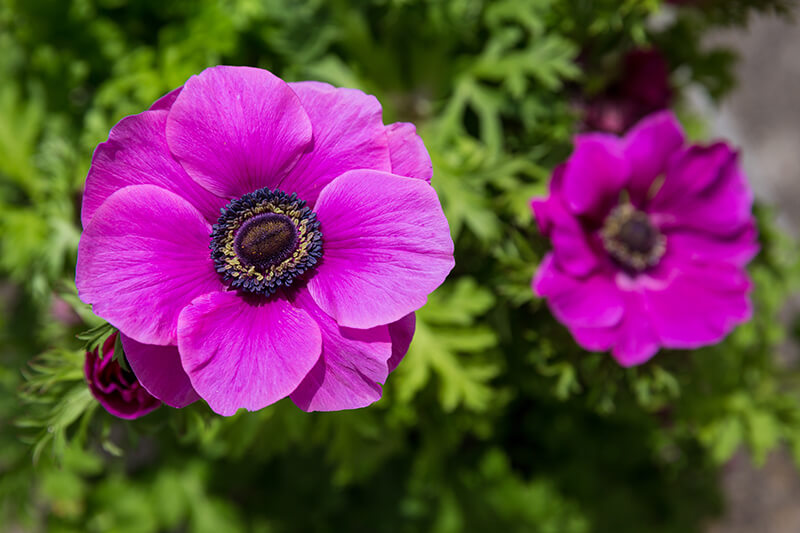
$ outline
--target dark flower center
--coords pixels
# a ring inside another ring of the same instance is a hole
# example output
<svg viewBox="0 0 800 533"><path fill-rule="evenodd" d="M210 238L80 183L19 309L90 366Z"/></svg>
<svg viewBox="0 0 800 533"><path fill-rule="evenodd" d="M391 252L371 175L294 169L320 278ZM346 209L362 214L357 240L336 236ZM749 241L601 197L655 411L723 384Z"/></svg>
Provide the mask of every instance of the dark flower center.
<svg viewBox="0 0 800 533"><path fill-rule="evenodd" d="M282 214L266 213L254 217L246 221L236 234L234 248L237 255L248 265L259 267L267 267L281 262L293 253L297 244L297 234L290 218Z"/></svg>
<svg viewBox="0 0 800 533"><path fill-rule="evenodd" d="M606 218L601 233L604 247L613 258L624 266L635 271L641 271L656 265L664 254L666 247L666 239L652 222L646 213L637 210L630 204L623 204L615 208Z"/></svg>
<svg viewBox="0 0 800 533"><path fill-rule="evenodd" d="M650 252L657 244L658 232L646 219L635 218L623 223L619 231L618 237L619 241L625 244L630 251L646 254Z"/></svg>
<svg viewBox="0 0 800 533"><path fill-rule="evenodd" d="M221 215L211 234L211 255L217 271L225 282L231 287L245 292L267 296L274 294L281 287L288 287L300 276L316 265L322 254L322 238L316 214L294 194L289 195L281 191L274 191L264 188L232 201L221 211Z"/></svg>

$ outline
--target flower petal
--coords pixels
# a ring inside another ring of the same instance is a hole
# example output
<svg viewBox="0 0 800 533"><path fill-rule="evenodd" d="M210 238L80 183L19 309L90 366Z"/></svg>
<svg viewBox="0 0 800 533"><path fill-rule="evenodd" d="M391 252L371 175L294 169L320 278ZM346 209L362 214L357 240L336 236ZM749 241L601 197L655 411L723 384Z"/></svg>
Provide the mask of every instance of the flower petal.
<svg viewBox="0 0 800 533"><path fill-rule="evenodd" d="M220 66L207 69L188 80L170 109L166 127L166 136L171 151L191 177L204 187L220 196L231 198L265 187L275 188L291 169L311 142L312 134L311 123L298 98L287 84L266 70L247 67Z"/></svg>
<svg viewBox="0 0 800 533"><path fill-rule="evenodd" d="M674 230L666 233L667 245L672 253L679 254L683 261L725 262L744 267L759 251L755 221L750 223L745 225L737 234L729 236L717 236L703 232L688 230Z"/></svg>
<svg viewBox="0 0 800 533"><path fill-rule="evenodd" d="M531 204L541 232L550 237L553 247L554 256L559 267L572 275L581 277L590 274L600 263L598 255L592 246L587 232L583 227L580 220L564 206L561 194L561 185L564 167L560 166L555 171L550 183L550 196L544 200L534 199Z"/></svg>
<svg viewBox="0 0 800 533"><path fill-rule="evenodd" d="M615 326L594 328L576 327L570 328L570 332L573 336L576 342L584 349L588 351L599 352L604 352L612 349L617 339L617 333L618 325Z"/></svg>
<svg viewBox="0 0 800 533"><path fill-rule="evenodd" d="M424 305L428 294L441 284L454 265L453 244L446 219L434 189L422 180L397 176L377 171L359 170L346 173L329 184L320 195L316 208L323 236L323 259L308 285L309 291L318 305L341 325L363 329L394 322Z"/></svg>
<svg viewBox="0 0 800 533"><path fill-rule="evenodd" d="M392 355L388 362L388 369L390 373L394 371L408 352L416 327L416 318L415 313L410 313L401 319L393 323L388 326L392 344Z"/></svg>
<svg viewBox="0 0 800 533"><path fill-rule="evenodd" d="M629 186L632 202L640 208L644 205L648 197L648 193L655 180L664 173L671 158L683 146L685 139L680 123L671 111L665 111L651 115L640 122L627 134L623 142L625 155L631 165L631 174Z"/></svg>
<svg viewBox="0 0 800 533"><path fill-rule="evenodd" d="M576 340L583 348L593 351L612 351L612 356L623 366L628 367L644 363L656 354L660 346L660 340L652 324L647 307L641 294L633 291L623 291L624 313L622 318L617 325L611 327L597 328L587 328L579 327L570 329Z"/></svg>
<svg viewBox="0 0 800 533"><path fill-rule="evenodd" d="M357 169L391 170L388 142L382 119L382 108L375 97L355 89L337 88L320 82L301 82L289 84L299 98L311 121L313 132L313 146L301 156L296 165L281 182L279 188L289 193L293 192L313 206L322 189L335 178L347 171Z"/></svg>
<svg viewBox="0 0 800 533"><path fill-rule="evenodd" d="M584 279L575 278L564 273L556 266L553 254L547 254L536 273L533 282L533 290L539 297L546 298L551 311L558 320L569 327L593 328L614 326L622 319L624 308L621 293L608 273L597 273Z"/></svg>
<svg viewBox="0 0 800 533"><path fill-rule="evenodd" d="M291 395L292 402L305 411L331 411L364 407L380 399L382 392L381 386L388 376L387 361L392 354L392 343L387 325L368 329L353 329L341 327L318 307L306 291L299 291L295 304L309 313L319 326L322 336L322 355L315 366Z"/></svg>
<svg viewBox="0 0 800 533"><path fill-rule="evenodd" d="M554 169L552 176L548 185L549 195L545 198L535 198L531 199L531 205L540 233L549 237L556 213L551 212L555 209L566 210L566 206L563 202L562 190L563 186L563 176L566 165L562 164Z"/></svg>
<svg viewBox="0 0 800 533"><path fill-rule="evenodd" d="M646 297L653 324L664 345L673 348L691 349L719 342L733 330L736 325L746 321L751 317L752 309L748 295L751 284L744 270L736 266L723 263L700 265L687 265L677 266L672 279L663 289L647 291Z"/></svg>
<svg viewBox="0 0 800 533"><path fill-rule="evenodd" d="M182 366L177 346L159 346L140 343L123 334L121 340L126 357L132 370L143 387L153 396L170 406L177 408L182 408L198 400L199 398Z"/></svg>
<svg viewBox="0 0 800 533"><path fill-rule="evenodd" d="M150 106L149 110L169 110L172 106L183 88L183 85L172 90L164 95L158 99Z"/></svg>
<svg viewBox="0 0 800 533"><path fill-rule="evenodd" d="M94 153L86 184L81 215L83 226L86 227L96 211L111 194L125 186L145 184L157 185L184 198L195 207L210 221L216 221L221 207L225 206L226 200L211 193L196 183L173 158L166 143L165 130L168 111L146 111L137 115L125 117L112 128L107 141L98 145Z"/></svg>
<svg viewBox="0 0 800 533"><path fill-rule="evenodd" d="M628 367L641 364L652 358L658 352L661 343L645 301L641 293L634 291L625 291L623 295L625 306L625 314L617 329L617 338L612 351L613 357L623 366Z"/></svg>
<svg viewBox="0 0 800 533"><path fill-rule="evenodd" d="M697 195L718 181L722 171L735 156L735 152L725 143L720 142L709 146L692 145L674 155L667 167L664 181L650 204L650 208L655 211L660 212L675 206L681 206L688 197Z"/></svg>
<svg viewBox="0 0 800 533"><path fill-rule="evenodd" d="M422 179L430 183L433 173L432 162L422 139L416 132L416 127L410 123L393 123L385 127L388 138L391 161L391 173L398 175Z"/></svg>
<svg viewBox="0 0 800 533"><path fill-rule="evenodd" d="M265 300L246 300L234 292L215 292L198 297L180 314L178 344L183 365L195 389L214 411L225 416L233 415L240 407L254 412L291 394L320 359L321 339L320 329L312 317L305 311L280 298Z"/></svg>
<svg viewBox="0 0 800 533"><path fill-rule="evenodd" d="M603 217L617 200L630 175L629 162L624 158L623 145L618 137L606 134L593 133L576 136L575 149L567 163L563 180L563 192L566 205L576 214L591 216L597 218Z"/></svg>
<svg viewBox="0 0 800 533"><path fill-rule="evenodd" d="M176 344L178 315L183 308L199 295L224 288L209 256L208 245L211 228L199 211L178 195L153 185L135 185L118 190L102 204L84 231L79 244L76 283L81 300L93 306L93 311L139 342L160 345Z"/></svg>
<svg viewBox="0 0 800 533"><path fill-rule="evenodd" d="M729 238L741 233L745 228L753 223L752 213L753 195L735 155L720 162L720 166L713 172L714 164L707 157L705 171L713 175L706 186L687 191L680 199L674 199L665 204L661 202L651 207L658 225L666 232L672 229L681 229L707 232L717 236Z"/></svg>

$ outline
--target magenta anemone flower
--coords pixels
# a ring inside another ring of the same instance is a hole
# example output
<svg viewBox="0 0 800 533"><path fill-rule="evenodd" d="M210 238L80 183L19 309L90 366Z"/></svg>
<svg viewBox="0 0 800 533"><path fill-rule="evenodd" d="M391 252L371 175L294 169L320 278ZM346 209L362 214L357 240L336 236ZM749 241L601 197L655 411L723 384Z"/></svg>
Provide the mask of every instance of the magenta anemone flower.
<svg viewBox="0 0 800 533"><path fill-rule="evenodd" d="M751 285L744 267L759 249L752 209L752 193L738 163L738 154L725 143L686 146L682 129L671 112L661 112L642 121L623 138L601 133L578 135L572 156L553 173L549 197L531 202L541 231L552 240L553 250L544 259L533 280L534 292L546 299L555 317L567 326L579 344L590 351L609 351L625 367L642 363L652 357L660 347L688 349L716 343L752 315L748 293Z"/></svg>
<svg viewBox="0 0 800 533"><path fill-rule="evenodd" d="M144 389L133 373L122 368L114 358L114 348L117 334L113 334L99 347L93 351L87 351L84 369L86 378L91 392L100 404L112 415L125 419L136 419L149 413L160 406L161 402Z"/></svg>
<svg viewBox="0 0 800 533"><path fill-rule="evenodd" d="M373 96L316 82L286 83L269 72L257 68L221 66L207 69L156 102L148 111L122 119L94 153L81 210L84 229L79 248L76 282L81 299L121 332L127 360L145 388L168 405L180 408L202 397L216 413L231 415L241 408L257 410L288 396L303 410L339 410L366 406L382 396L381 386L407 350L414 328L414 313L454 267L453 245L439 200L431 184L431 161L412 124L383 125L381 106Z"/></svg>

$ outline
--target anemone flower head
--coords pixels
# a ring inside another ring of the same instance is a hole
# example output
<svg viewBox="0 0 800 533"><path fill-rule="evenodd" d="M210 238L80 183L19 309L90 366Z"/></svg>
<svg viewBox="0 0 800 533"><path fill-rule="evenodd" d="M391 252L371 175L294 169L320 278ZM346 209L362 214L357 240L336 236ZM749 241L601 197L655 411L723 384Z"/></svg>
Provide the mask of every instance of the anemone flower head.
<svg viewBox="0 0 800 533"><path fill-rule="evenodd" d="M121 367L118 361L114 357L114 349L117 337L114 333L99 347L92 351L87 351L84 368L85 376L91 392L100 404L112 415L125 419L136 419L149 413L160 406L161 402L145 390L132 372Z"/></svg>
<svg viewBox="0 0 800 533"><path fill-rule="evenodd" d="M204 70L139 114L122 119L95 151L84 194L76 283L82 299L120 331L127 358L145 388L169 405L182 407L202 397L215 412L228 416L241 408L256 410L288 396L303 410L335 410L364 407L381 397L381 385L405 353L414 330L414 313L454 267L453 245L439 199L430 184L431 161L412 124L400 123L384 126L379 101L361 92L316 82L287 83L264 69L220 66Z"/></svg>
<svg viewBox="0 0 800 533"><path fill-rule="evenodd" d="M740 167L737 153L723 142L708 146L686 145L680 125L669 111L647 117L622 138L599 133L578 135L572 156L553 173L549 197L531 202L540 230L551 239L554 248L541 263L533 281L534 292L546 299L555 317L567 326L578 343L588 350L609 351L625 367L645 362L661 348L689 349L716 343L751 315L750 282L744 267L758 250L750 189Z"/></svg>

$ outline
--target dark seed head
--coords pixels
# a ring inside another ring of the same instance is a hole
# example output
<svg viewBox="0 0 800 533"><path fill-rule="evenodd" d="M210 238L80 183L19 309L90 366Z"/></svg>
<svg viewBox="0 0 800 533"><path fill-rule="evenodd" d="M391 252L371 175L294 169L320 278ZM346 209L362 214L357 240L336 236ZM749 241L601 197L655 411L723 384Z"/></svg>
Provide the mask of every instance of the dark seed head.
<svg viewBox="0 0 800 533"><path fill-rule="evenodd" d="M235 251L245 264L263 269L281 262L287 258L294 252L298 240L294 225L289 217L281 214L271 213L266 213L252 218L246 221L239 230L235 239Z"/></svg>
<svg viewBox="0 0 800 533"><path fill-rule="evenodd" d="M650 222L644 214L639 213L644 216L632 218L622 224L617 235L617 239L631 251L643 254L649 254L657 244L660 235L658 231Z"/></svg>
<svg viewBox="0 0 800 533"><path fill-rule="evenodd" d="M630 204L624 204L615 208L607 217L601 232L604 247L613 258L625 268L635 271L642 271L657 264L665 252L666 242L665 238L646 213L637 210Z"/></svg>
<svg viewBox="0 0 800 533"><path fill-rule="evenodd" d="M245 195L232 201L223 209L210 237L211 258L222 280L230 287L252 295L271 296L280 288L287 288L316 265L322 255L322 237L319 223L314 212L294 194L289 194L264 188Z"/></svg>

